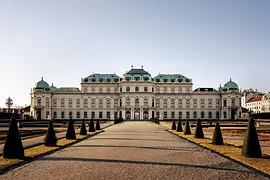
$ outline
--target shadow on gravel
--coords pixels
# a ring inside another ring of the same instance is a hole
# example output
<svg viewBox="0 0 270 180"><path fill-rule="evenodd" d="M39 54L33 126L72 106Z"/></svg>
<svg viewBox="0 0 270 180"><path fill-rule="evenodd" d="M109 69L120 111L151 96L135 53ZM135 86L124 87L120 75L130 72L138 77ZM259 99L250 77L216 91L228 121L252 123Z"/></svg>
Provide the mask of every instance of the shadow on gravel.
<svg viewBox="0 0 270 180"><path fill-rule="evenodd" d="M100 138L97 137L92 139L87 139L92 141L95 140L128 140L128 141L132 140L139 141L137 140L142 141L155 141L170 142L180 142L176 140L172 140L162 139L163 140L159 139L137 139L133 138L135 139L131 138Z"/></svg>
<svg viewBox="0 0 270 180"><path fill-rule="evenodd" d="M76 148L81 147L86 148L84 147L89 148L95 148L93 147L101 148L127 148L136 149L134 148L143 149L147 149L162 150L166 150L179 151L196 152L202 153L201 149L197 148L197 150L193 147L189 148L185 147L166 147L168 148L160 147L138 146L124 146L108 145L73 145L75 146L71 146L71 148Z"/></svg>
<svg viewBox="0 0 270 180"><path fill-rule="evenodd" d="M190 168L198 168L214 170L227 171L244 173L248 173L252 174L255 172L251 171L247 171L234 169L228 168L224 168L212 166L202 165L184 164L165 163L161 162L157 162L141 161L124 160L112 159L103 159L85 158L80 158L62 157L47 157L45 158L39 159L36 161L79 161L90 162L113 163L130 164L147 165L151 165L170 166L176 166Z"/></svg>

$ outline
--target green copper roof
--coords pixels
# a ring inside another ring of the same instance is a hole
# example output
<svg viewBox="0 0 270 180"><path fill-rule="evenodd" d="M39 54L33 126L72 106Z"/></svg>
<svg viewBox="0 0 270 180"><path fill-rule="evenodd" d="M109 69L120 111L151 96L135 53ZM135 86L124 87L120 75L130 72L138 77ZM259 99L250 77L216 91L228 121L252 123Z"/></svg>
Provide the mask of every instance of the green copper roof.
<svg viewBox="0 0 270 180"><path fill-rule="evenodd" d="M52 83L52 86L50 88L51 91L56 91L57 89Z"/></svg>
<svg viewBox="0 0 270 180"><path fill-rule="evenodd" d="M161 82L162 79L162 82L191 82L191 79L188 78L180 74L160 74L155 77L154 78L155 82Z"/></svg>
<svg viewBox="0 0 270 180"><path fill-rule="evenodd" d="M230 81L229 81L224 85L223 89L226 90L234 90L239 91L239 87L238 86L235 82L231 81L231 78Z"/></svg>
<svg viewBox="0 0 270 180"><path fill-rule="evenodd" d="M113 82L118 82L120 78L118 75L114 74L100 74L97 73L93 74L83 79L82 80L83 83L92 82L108 82L106 83Z"/></svg>
<svg viewBox="0 0 270 180"><path fill-rule="evenodd" d="M131 75L149 75L149 73L143 69L131 69L131 70L126 73L126 74Z"/></svg>
<svg viewBox="0 0 270 180"><path fill-rule="evenodd" d="M93 74L85 78L105 78L103 79L112 78L120 78L118 75L114 74L100 74L97 73Z"/></svg>
<svg viewBox="0 0 270 180"><path fill-rule="evenodd" d="M57 91L54 92L70 92L68 93L73 92L80 92L80 90L78 88L74 87L61 87L55 90Z"/></svg>
<svg viewBox="0 0 270 180"><path fill-rule="evenodd" d="M38 89L49 89L50 88L49 84L45 81L43 80L43 76L41 79L41 82L40 80L37 84L36 82L35 88Z"/></svg>

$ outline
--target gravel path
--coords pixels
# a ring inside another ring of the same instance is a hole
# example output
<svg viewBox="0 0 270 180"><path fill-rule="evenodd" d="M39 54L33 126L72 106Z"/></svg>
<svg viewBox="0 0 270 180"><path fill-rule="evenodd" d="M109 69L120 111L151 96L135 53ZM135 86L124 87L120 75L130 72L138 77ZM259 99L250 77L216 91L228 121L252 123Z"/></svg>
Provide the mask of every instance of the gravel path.
<svg viewBox="0 0 270 180"><path fill-rule="evenodd" d="M150 179L166 179L170 180L177 179L231 179L229 180L240 179L267 179L267 178L231 161L180 138L165 131L166 128L158 125L146 122L126 122L126 123L115 125L108 128L102 133L72 146L45 157L37 160L8 172L0 177L0 179L11 180L29 180L36 179L40 180L47 179L105 179L113 180L132 179L139 179L143 180Z"/></svg>

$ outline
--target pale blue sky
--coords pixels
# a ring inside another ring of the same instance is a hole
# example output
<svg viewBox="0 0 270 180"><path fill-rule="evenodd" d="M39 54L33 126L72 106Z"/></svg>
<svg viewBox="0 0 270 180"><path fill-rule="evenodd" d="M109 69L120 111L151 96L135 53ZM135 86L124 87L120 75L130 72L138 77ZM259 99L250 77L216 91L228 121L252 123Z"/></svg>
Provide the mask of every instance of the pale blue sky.
<svg viewBox="0 0 270 180"><path fill-rule="evenodd" d="M232 78L242 88L256 88L261 91L270 91L270 70L270 0L228 0L224 1L210 0L185 1L177 0L92 0L78 1L72 0L7 0L0 0L0 106L4 106L5 99L10 95L16 105L30 104L30 88L43 77L49 84L54 83L57 87L62 86L80 87L80 78L88 76L93 72L106 73L115 73L121 76L125 71L129 70L131 65L138 68L144 65L144 69L154 76L159 73L180 73L193 79L194 87L216 87Z"/></svg>

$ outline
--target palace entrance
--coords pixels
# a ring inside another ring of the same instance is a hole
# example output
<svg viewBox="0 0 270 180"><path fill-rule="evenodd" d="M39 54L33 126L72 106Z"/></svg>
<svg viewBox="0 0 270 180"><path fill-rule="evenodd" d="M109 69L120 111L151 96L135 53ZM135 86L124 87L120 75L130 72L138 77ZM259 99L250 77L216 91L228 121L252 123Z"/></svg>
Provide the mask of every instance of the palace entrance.
<svg viewBox="0 0 270 180"><path fill-rule="evenodd" d="M140 118L140 112L139 111L135 111L134 114L134 118L135 120L139 120Z"/></svg>

